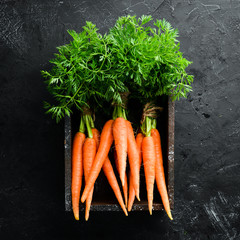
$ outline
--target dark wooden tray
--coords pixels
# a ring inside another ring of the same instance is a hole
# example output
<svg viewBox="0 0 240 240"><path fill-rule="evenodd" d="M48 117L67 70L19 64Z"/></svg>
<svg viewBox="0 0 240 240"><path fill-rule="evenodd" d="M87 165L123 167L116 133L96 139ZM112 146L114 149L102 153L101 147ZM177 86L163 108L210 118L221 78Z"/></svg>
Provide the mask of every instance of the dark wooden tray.
<svg viewBox="0 0 240 240"><path fill-rule="evenodd" d="M158 130L160 131L162 143L163 156L165 171L171 209L173 209L174 203L174 135L175 105L169 97L161 97L159 106L162 106L164 110L160 115L158 122ZM72 211L71 198L71 157L72 139L78 128L79 116L73 114L73 116L65 118L65 138L64 142L65 152L65 211ZM122 211L103 173L101 172L95 184L91 211ZM137 211L148 210L146 189L143 169L141 169L140 184L140 195L141 201L139 202L135 200L132 210ZM163 205L155 184L153 210L163 210ZM98 122L96 122L96 128L101 129L104 123L110 116L101 117L97 116ZM136 117L137 113L133 110L133 114L129 116L129 120L133 123L135 119L139 119L140 116ZM84 210L86 205L80 203L80 210ZM132 109L136 108L134 102L128 109ZM110 153L110 158L112 162L112 157ZM116 176L118 175L115 170Z"/></svg>

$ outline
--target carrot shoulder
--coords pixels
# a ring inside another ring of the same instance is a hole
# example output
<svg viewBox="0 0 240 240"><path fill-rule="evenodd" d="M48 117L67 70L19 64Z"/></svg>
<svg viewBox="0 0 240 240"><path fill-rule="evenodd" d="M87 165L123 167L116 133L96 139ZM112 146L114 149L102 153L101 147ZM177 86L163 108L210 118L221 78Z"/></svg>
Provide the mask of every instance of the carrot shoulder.
<svg viewBox="0 0 240 240"><path fill-rule="evenodd" d="M164 208L168 215L171 220L173 219L172 216L170 208L169 200L167 190L165 179L164 169L163 165L163 161L161 145L161 140L160 135L157 129L152 129L151 131L151 135L153 138L155 146L156 158L155 170L156 172L155 174L157 187L161 197L163 204Z"/></svg>
<svg viewBox="0 0 240 240"><path fill-rule="evenodd" d="M72 197L72 204L74 216L76 220L79 220L79 205L80 193L82 184L83 168L83 156L82 151L83 145L85 138L85 134L78 131L75 135L73 142L72 159L72 183L71 187Z"/></svg>
<svg viewBox="0 0 240 240"><path fill-rule="evenodd" d="M113 141L113 137L112 130L113 120L108 120L110 121L107 121L103 128L100 140L100 142L98 150L90 172L89 177L86 184L84 191L82 195L81 201L84 202L86 199L89 192L93 186L100 172L104 162L106 158L107 157Z"/></svg>
<svg viewBox="0 0 240 240"><path fill-rule="evenodd" d="M142 148L143 160L144 168L146 183L147 193L148 203L150 215L152 215L152 214L153 195L155 176L155 164L156 160L154 142L152 137L150 136L146 137L144 137L142 144Z"/></svg>
<svg viewBox="0 0 240 240"><path fill-rule="evenodd" d="M126 120L127 130L127 150L129 161L130 168L132 179L132 181L136 196L138 200L140 200L139 195L139 190L140 172L140 168L139 164L140 160L139 159L139 155L135 138L132 126L130 122Z"/></svg>

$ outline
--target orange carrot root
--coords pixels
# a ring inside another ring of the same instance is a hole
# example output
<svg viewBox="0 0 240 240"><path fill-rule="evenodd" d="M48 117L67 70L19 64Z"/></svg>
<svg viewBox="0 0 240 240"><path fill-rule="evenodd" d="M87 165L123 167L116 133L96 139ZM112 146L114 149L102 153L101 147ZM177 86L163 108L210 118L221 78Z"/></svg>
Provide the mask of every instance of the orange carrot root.
<svg viewBox="0 0 240 240"><path fill-rule="evenodd" d="M135 191L133 186L133 182L131 174L131 171L129 174L129 194L128 207L128 211L131 211L135 198Z"/></svg>
<svg viewBox="0 0 240 240"><path fill-rule="evenodd" d="M112 130L113 120L108 120L110 121L107 121L103 128L100 140L100 142L98 150L92 166L84 191L82 195L81 201L83 202L85 201L87 197L89 192L93 186L100 172L105 160L107 157L110 149L113 142L113 137Z"/></svg>
<svg viewBox="0 0 240 240"><path fill-rule="evenodd" d="M123 187L123 191L125 203L126 207L127 207L128 201L128 185L126 184L127 182L127 174L125 171L125 185ZM119 174L120 174L119 171L119 163L117 158L117 154L115 150L114 152L114 156L116 168Z"/></svg>
<svg viewBox="0 0 240 240"><path fill-rule="evenodd" d="M128 207L128 211L131 211L134 201L135 197L135 193L132 181L131 172L129 175L129 194ZM136 141L139 157L139 172L140 170L140 169L142 161L142 141L144 137L142 133L138 133L136 137Z"/></svg>
<svg viewBox="0 0 240 240"><path fill-rule="evenodd" d="M173 220L170 208L169 200L167 190L165 179L164 169L163 165L163 161L161 145L161 140L160 135L157 129L152 129L151 132L151 134L154 140L156 156L156 162L155 169L156 173L155 174L157 187L159 192L166 212L171 220Z"/></svg>
<svg viewBox="0 0 240 240"><path fill-rule="evenodd" d="M142 148L143 160L145 176L146 181L147 195L149 207L149 211L151 215L152 213L152 209L153 195L155 176L155 164L156 160L154 142L152 137L150 136L148 137L144 137L142 144Z"/></svg>
<svg viewBox="0 0 240 240"><path fill-rule="evenodd" d="M109 183L113 190L118 201L124 212L126 216L128 215L127 212L126 208L125 208L121 193L116 177L110 161L107 157L102 167L106 177L107 177ZM96 140L97 144L97 148L99 144L100 135L99 131L96 129L92 129L93 137Z"/></svg>
<svg viewBox="0 0 240 240"><path fill-rule="evenodd" d="M125 184L125 174L126 170L127 150L127 130L126 121L124 118L120 117L119 117L114 121L113 128L113 135L114 139L115 147L117 154L119 165L119 171L120 179L123 187Z"/></svg>
<svg viewBox="0 0 240 240"><path fill-rule="evenodd" d="M87 138L85 141L83 148L83 164L84 170L85 182L87 182L92 166L96 153L97 147L95 139L91 138ZM92 200L93 192L94 187L92 187L87 197L86 203L85 214L85 220L87 221L89 217L89 213Z"/></svg>
<svg viewBox="0 0 240 240"><path fill-rule="evenodd" d="M74 216L76 220L79 220L79 205L80 193L82 184L83 166L83 152L82 154L83 145L85 138L85 134L80 132L77 132L75 136L73 141L72 160L72 183L71 187L72 197L72 205Z"/></svg>
<svg viewBox="0 0 240 240"><path fill-rule="evenodd" d="M139 194L139 190L140 174L140 170L139 161L140 163L139 155L136 142L134 135L133 129L131 123L128 121L126 121L127 129L127 150L129 161L130 168L133 184L133 185L137 199L140 201Z"/></svg>
<svg viewBox="0 0 240 240"><path fill-rule="evenodd" d="M107 157L103 165L103 169L104 173L107 178L110 185L111 186L118 201L126 216L128 216L128 214L125 206L124 203L119 186L115 175L110 161L108 157Z"/></svg>

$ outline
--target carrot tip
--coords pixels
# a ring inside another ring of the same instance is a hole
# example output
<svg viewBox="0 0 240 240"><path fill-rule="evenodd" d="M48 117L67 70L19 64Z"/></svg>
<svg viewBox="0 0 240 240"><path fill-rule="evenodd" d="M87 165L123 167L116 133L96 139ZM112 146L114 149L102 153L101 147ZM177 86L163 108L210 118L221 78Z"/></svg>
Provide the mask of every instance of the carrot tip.
<svg viewBox="0 0 240 240"><path fill-rule="evenodd" d="M139 189L137 192L135 190L135 195L138 201L140 201L139 193Z"/></svg>
<svg viewBox="0 0 240 240"><path fill-rule="evenodd" d="M83 197L82 195L81 202L84 203L86 199L84 196Z"/></svg>
<svg viewBox="0 0 240 240"><path fill-rule="evenodd" d="M173 221L173 218L170 210L167 214L171 221L172 219Z"/></svg>
<svg viewBox="0 0 240 240"><path fill-rule="evenodd" d="M152 214L152 205L153 201L151 199L149 202L149 210L151 216Z"/></svg>
<svg viewBox="0 0 240 240"><path fill-rule="evenodd" d="M87 207L85 214L85 221L88 221L89 217L89 213L90 209L88 208Z"/></svg>
<svg viewBox="0 0 240 240"><path fill-rule="evenodd" d="M140 201L139 193L138 193L135 195L138 201Z"/></svg>
<svg viewBox="0 0 240 240"><path fill-rule="evenodd" d="M126 208L122 208L126 216L128 216L128 213Z"/></svg>
<svg viewBox="0 0 240 240"><path fill-rule="evenodd" d="M73 209L73 212L75 220L79 220L79 209Z"/></svg>

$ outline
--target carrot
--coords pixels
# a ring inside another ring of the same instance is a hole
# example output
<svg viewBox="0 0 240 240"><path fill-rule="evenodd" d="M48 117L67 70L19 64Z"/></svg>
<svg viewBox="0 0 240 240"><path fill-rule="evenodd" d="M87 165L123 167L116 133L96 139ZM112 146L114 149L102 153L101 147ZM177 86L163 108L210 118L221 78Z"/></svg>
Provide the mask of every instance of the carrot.
<svg viewBox="0 0 240 240"><path fill-rule="evenodd" d="M139 168L141 167L142 159L142 143L144 136L142 133L138 133L136 137L136 141L139 157Z"/></svg>
<svg viewBox="0 0 240 240"><path fill-rule="evenodd" d="M125 171L125 183L123 187L123 191L125 203L125 204L127 208L128 194L128 185L126 184L127 182L127 174ZM118 173L119 173L119 164L117 156L116 151L114 151L114 155L115 163Z"/></svg>
<svg viewBox="0 0 240 240"><path fill-rule="evenodd" d="M155 173L155 161L156 163L155 148L153 138L150 136L148 136L143 138L142 147L143 160L144 168L146 183L147 192L148 204L150 215L152 215L153 194L154 187Z"/></svg>
<svg viewBox="0 0 240 240"><path fill-rule="evenodd" d="M160 193L164 208L170 219L173 220L170 208L169 200L167 190L165 179L164 169L163 165L163 161L161 145L161 140L160 135L158 130L154 128L154 129L151 130L151 135L153 138L155 146L156 157L155 172L156 182L159 193Z"/></svg>
<svg viewBox="0 0 240 240"><path fill-rule="evenodd" d="M129 194L128 207L128 211L131 211L132 207L135 197L135 192L133 186L131 173L130 171L129 186ZM136 137L136 141L139 157L139 170L140 170L142 159L142 141L144 137L142 133L138 133Z"/></svg>
<svg viewBox="0 0 240 240"><path fill-rule="evenodd" d="M100 138L100 134L98 130L95 128L90 129L92 130L93 140L94 138L96 142L96 146L98 150Z"/></svg>
<svg viewBox="0 0 240 240"><path fill-rule="evenodd" d="M130 122L126 120L127 130L127 150L129 161L130 168L132 179L133 185L137 199L140 201L139 194L139 190L140 168L139 164L140 160L139 159L139 155L135 138L132 126Z"/></svg>
<svg viewBox="0 0 240 240"><path fill-rule="evenodd" d="M115 175L110 161L108 157L107 157L104 163L102 168L103 168L104 173L107 178L110 185L113 190L116 197L118 201L126 216L128 216L128 214L125 206L124 203L119 186Z"/></svg>
<svg viewBox="0 0 240 240"><path fill-rule="evenodd" d="M87 138L85 141L83 148L83 165L85 180L85 182L87 182L92 165L94 159L96 154L96 143L95 139L91 138ZM89 213L92 200L93 193L94 187L92 187L87 197L86 203L85 216L85 220L87 221L89 217Z"/></svg>
<svg viewBox="0 0 240 240"><path fill-rule="evenodd" d="M133 203L134 203L135 197L135 192L133 184L133 179L131 175L131 170L129 173L129 192L128 207L128 211L131 211Z"/></svg>
<svg viewBox="0 0 240 240"><path fill-rule="evenodd" d="M71 187L72 197L72 204L74 216L76 220L79 220L79 204L80 194L82 183L83 167L82 148L85 138L85 134L81 132L77 132L75 135L73 142L72 159L72 183Z"/></svg>
<svg viewBox="0 0 240 240"><path fill-rule="evenodd" d="M95 158L90 172L89 177L85 186L84 192L83 192L81 200L83 202L85 201L87 197L89 192L92 188L100 172L105 160L108 155L110 149L113 142L112 126L114 121L112 120L110 120L106 122L103 128L101 136L100 141L99 147Z"/></svg>
<svg viewBox="0 0 240 240"><path fill-rule="evenodd" d="M115 146L119 163L119 171L120 179L122 183L122 186L124 186L125 182L126 161L127 159L127 130L126 121L124 118L120 117L119 117L115 119L113 126L113 134Z"/></svg>
<svg viewBox="0 0 240 240"><path fill-rule="evenodd" d="M114 171L112 167L111 163L108 157L107 157L104 163L102 168L103 168L104 173L107 178L109 183L113 190L117 199L125 214L128 215L127 212L126 208L125 208L124 204L120 190L117 180L115 176ZM96 141L97 143L97 147L98 147L100 136L99 132L97 129L93 128L92 131L93 137ZM127 184L124 185L127 186Z"/></svg>

